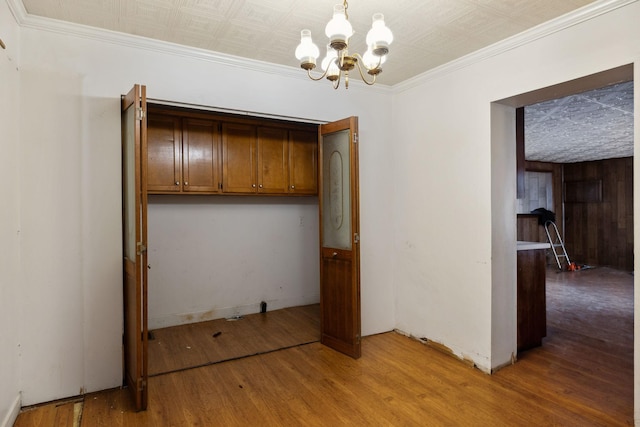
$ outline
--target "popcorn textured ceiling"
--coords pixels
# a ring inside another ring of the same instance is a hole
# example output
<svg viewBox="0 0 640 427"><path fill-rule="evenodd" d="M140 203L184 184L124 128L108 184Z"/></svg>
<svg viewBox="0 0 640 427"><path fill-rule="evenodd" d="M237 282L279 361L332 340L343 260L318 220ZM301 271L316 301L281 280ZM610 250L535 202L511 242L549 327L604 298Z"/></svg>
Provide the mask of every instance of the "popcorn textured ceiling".
<svg viewBox="0 0 640 427"><path fill-rule="evenodd" d="M300 40L300 30L308 28L323 54L327 40L323 29L332 16L333 5L342 0L68 0L22 0L27 13L175 43L277 64L299 67L294 51ZM366 33L370 27L373 13L381 12L394 35L389 58L379 79L381 84L392 85L589 4L595 0L350 0L348 10L349 18L356 32L352 38L351 49L364 54Z"/></svg>
<svg viewBox="0 0 640 427"><path fill-rule="evenodd" d="M627 82L544 102L525 107L525 159L531 160L560 163L567 163L633 156L634 129L633 125L634 103L633 82Z"/></svg>
<svg viewBox="0 0 640 427"><path fill-rule="evenodd" d="M324 27L331 17L333 5L341 0L21 0L28 14L90 26L292 67L299 67L294 52L303 28L310 29L317 45L324 51ZM363 52L365 48L364 36L370 27L372 13L382 12L388 25L395 35L389 57L378 80L380 84L393 85L517 34L594 2L590 0L350 0L348 10L349 18L356 32L352 38L352 50ZM526 159L564 163L633 155L633 82L618 85L526 107Z"/></svg>

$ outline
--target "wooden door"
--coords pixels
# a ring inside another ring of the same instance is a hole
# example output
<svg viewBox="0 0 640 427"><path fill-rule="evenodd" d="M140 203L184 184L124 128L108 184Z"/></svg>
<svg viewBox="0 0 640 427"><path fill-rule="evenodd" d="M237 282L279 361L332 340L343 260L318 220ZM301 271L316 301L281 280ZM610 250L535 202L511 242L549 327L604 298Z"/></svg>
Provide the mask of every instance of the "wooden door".
<svg viewBox="0 0 640 427"><path fill-rule="evenodd" d="M225 123L222 128L223 154L223 191L234 193L255 193L257 189L256 168L256 130L255 126L242 124L230 123Z"/></svg>
<svg viewBox="0 0 640 427"><path fill-rule="evenodd" d="M361 356L360 283L359 246L359 198L358 175L357 117L353 117L320 126L320 182L319 197L320 207L321 299L321 342L356 359Z"/></svg>
<svg viewBox="0 0 640 427"><path fill-rule="evenodd" d="M146 410L148 398L147 383L147 353L148 337L147 314L147 186L147 158L146 153L147 147L146 86L135 85L129 93L122 98L121 110L122 136L122 147L123 217L123 244L124 266L123 290L124 298L124 378L134 400L136 410Z"/></svg>
<svg viewBox="0 0 640 427"><path fill-rule="evenodd" d="M193 119L185 119L183 126L183 192L220 192L220 167L219 144L219 123L214 121Z"/></svg>
<svg viewBox="0 0 640 427"><path fill-rule="evenodd" d="M150 192L180 192L182 187L181 148L182 143L181 138L181 129L180 118L161 115L153 115L147 119L148 129L147 160L148 160L147 189Z"/></svg>
<svg viewBox="0 0 640 427"><path fill-rule="evenodd" d="M317 137L317 132L303 131L294 130L289 132L289 192L300 194L316 194L318 190L317 155L318 150Z"/></svg>
<svg viewBox="0 0 640 427"><path fill-rule="evenodd" d="M287 192L288 182L288 158L287 153L288 149L287 130L278 128L260 127L257 133L257 166L258 188L258 193L271 193L282 194Z"/></svg>

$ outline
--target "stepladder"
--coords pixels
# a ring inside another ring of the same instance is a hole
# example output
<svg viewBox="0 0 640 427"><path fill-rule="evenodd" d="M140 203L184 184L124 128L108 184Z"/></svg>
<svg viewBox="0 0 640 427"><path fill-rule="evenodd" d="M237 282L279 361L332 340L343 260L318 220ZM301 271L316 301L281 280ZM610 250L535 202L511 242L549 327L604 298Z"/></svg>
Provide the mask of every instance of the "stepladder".
<svg viewBox="0 0 640 427"><path fill-rule="evenodd" d="M546 235L551 246L551 248L559 270L563 270L563 261L566 263L567 269L571 269L572 264L567 253L566 248L555 223L551 220L547 220L544 225Z"/></svg>

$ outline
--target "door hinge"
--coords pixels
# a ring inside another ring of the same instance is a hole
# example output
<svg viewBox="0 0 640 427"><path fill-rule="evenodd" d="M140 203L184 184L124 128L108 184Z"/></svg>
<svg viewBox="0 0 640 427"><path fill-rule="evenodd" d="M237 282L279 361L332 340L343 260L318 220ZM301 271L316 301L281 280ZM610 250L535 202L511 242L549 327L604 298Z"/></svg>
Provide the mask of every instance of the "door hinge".
<svg viewBox="0 0 640 427"><path fill-rule="evenodd" d="M137 242L137 255L141 255L147 251L147 247L141 242Z"/></svg>
<svg viewBox="0 0 640 427"><path fill-rule="evenodd" d="M137 388L139 392L141 392L145 390L147 386L147 382L141 378L138 378L137 383Z"/></svg>
<svg viewBox="0 0 640 427"><path fill-rule="evenodd" d="M360 238L359 233L354 233L354 243L358 243L360 242Z"/></svg>
<svg viewBox="0 0 640 427"><path fill-rule="evenodd" d="M136 119L141 121L145 116L145 112L141 107L137 107L136 109L137 115Z"/></svg>
<svg viewBox="0 0 640 427"><path fill-rule="evenodd" d="M361 343L361 338L360 334L357 334L356 337L356 341L358 344Z"/></svg>
<svg viewBox="0 0 640 427"><path fill-rule="evenodd" d="M358 143L358 136L357 132L354 132L353 135L353 141L354 143Z"/></svg>

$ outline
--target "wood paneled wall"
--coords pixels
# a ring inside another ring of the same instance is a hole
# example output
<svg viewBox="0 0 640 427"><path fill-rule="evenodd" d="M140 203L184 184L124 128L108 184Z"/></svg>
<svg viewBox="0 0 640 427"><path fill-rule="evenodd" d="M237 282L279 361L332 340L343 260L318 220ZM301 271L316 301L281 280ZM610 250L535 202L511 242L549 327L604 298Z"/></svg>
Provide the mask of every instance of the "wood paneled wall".
<svg viewBox="0 0 640 427"><path fill-rule="evenodd" d="M564 177L565 245L571 260L579 264L610 266L629 271L633 271L633 157L622 158L563 165Z"/></svg>

